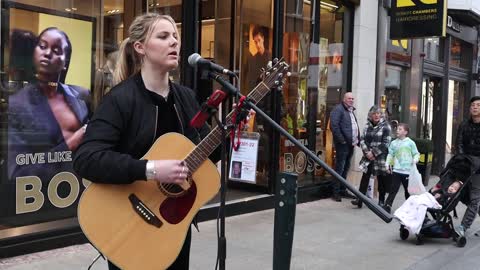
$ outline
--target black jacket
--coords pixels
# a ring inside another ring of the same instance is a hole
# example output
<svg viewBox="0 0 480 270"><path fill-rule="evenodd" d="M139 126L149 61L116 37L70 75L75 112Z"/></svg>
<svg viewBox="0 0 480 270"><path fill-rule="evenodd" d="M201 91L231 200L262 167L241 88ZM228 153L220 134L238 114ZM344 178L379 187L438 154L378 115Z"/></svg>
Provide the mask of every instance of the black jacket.
<svg viewBox="0 0 480 270"><path fill-rule="evenodd" d="M457 154L465 154L480 157L480 123L474 123L470 117L468 120L463 121L460 125L458 129L457 136L456 140Z"/></svg>
<svg viewBox="0 0 480 270"><path fill-rule="evenodd" d="M147 90L144 86L141 75L137 74L117 85L104 97L88 125L87 131L81 144L75 154L73 166L76 172L84 178L94 182L107 183L127 184L137 180L145 179L146 160L140 160L154 143L156 137L156 121L163 121L156 118L157 108L152 101ZM189 122L200 108L196 100L193 90L171 82L170 90L174 92L175 108L180 121L180 132L197 145L209 132L210 128L206 125L199 129L190 127ZM210 157L214 156L214 161L218 160L219 153L218 148Z"/></svg>

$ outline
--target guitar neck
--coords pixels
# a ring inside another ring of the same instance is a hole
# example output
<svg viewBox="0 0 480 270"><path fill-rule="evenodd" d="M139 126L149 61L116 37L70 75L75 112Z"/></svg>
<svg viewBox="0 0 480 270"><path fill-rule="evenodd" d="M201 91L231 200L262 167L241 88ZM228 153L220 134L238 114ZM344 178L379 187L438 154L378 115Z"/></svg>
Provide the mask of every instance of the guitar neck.
<svg viewBox="0 0 480 270"><path fill-rule="evenodd" d="M222 131L220 127L216 126L192 151L186 158L185 160L190 172L194 172L210 155L222 142ZM247 97L252 103L256 104L271 90L265 83L261 82L249 93ZM226 117L226 123L231 125L232 117L234 112L232 110Z"/></svg>

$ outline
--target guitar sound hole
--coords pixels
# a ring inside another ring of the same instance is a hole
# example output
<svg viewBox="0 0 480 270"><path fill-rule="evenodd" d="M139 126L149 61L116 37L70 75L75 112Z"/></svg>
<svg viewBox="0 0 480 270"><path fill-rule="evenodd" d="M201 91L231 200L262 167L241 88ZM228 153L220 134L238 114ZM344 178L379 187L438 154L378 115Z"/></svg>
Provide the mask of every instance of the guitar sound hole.
<svg viewBox="0 0 480 270"><path fill-rule="evenodd" d="M168 193L173 194L178 194L184 191L179 185L173 184L162 184L163 187Z"/></svg>

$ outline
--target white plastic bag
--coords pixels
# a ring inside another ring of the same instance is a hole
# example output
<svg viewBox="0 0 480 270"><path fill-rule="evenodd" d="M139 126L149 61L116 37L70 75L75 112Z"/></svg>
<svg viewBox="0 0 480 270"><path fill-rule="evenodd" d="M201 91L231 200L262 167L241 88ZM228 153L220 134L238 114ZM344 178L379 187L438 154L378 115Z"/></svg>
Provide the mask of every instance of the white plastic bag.
<svg viewBox="0 0 480 270"><path fill-rule="evenodd" d="M367 191L366 196L372 199L373 199L374 193L374 187L375 179L373 175L372 175L369 180L369 183Z"/></svg>
<svg viewBox="0 0 480 270"><path fill-rule="evenodd" d="M413 165L410 172L408 182L408 193L411 195L418 195L423 193L427 191L426 190L424 186L422 181L422 177L417 168L416 165Z"/></svg>

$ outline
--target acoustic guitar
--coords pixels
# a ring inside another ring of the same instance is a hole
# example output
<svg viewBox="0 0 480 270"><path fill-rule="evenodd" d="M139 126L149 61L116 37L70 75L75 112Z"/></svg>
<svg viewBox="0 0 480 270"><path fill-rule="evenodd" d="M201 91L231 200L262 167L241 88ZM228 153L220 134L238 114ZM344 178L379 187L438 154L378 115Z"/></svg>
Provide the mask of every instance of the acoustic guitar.
<svg viewBox="0 0 480 270"><path fill-rule="evenodd" d="M196 146L183 135L175 133L168 133L159 137L143 158L151 160L173 159L186 161L190 174L184 185L166 184L161 184L155 181L139 181L126 185L105 184L91 183L82 195L78 207L78 219L82 230L90 242L104 255L112 262L123 270L151 270L166 269L174 262L182 247L191 222L201 207L212 199L220 189L220 177L216 166L207 158L223 141L221 129L217 126ZM269 92L272 87L280 87L287 74L288 66L285 62L277 60L262 73L263 80L252 90L248 97L252 103L257 103ZM231 123L233 111L226 117L227 123Z"/></svg>

